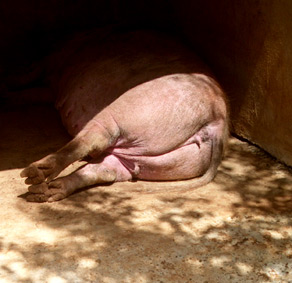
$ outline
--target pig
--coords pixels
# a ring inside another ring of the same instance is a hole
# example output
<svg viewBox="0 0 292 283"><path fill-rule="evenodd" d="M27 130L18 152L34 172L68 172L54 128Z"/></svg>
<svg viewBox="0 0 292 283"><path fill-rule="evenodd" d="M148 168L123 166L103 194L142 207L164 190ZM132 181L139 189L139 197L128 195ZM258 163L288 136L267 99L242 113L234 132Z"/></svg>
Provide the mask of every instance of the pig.
<svg viewBox="0 0 292 283"><path fill-rule="evenodd" d="M29 186L27 200L35 202L53 202L66 198L78 189L100 184L135 180L162 181L161 185L149 186L149 192L167 192L171 190L188 190L202 186L212 181L220 164L228 136L228 109L225 95L209 70L190 49L181 43L179 39L159 32L142 30L110 33L99 38L95 36L72 48L63 49L54 57L50 57L50 64L57 67L50 67L49 82L52 90L56 96L56 107L60 114L63 124L73 139L59 150L29 165L20 174ZM71 174L58 178L59 173L69 165L85 158L87 163ZM178 180L192 180L186 186L174 185Z"/></svg>

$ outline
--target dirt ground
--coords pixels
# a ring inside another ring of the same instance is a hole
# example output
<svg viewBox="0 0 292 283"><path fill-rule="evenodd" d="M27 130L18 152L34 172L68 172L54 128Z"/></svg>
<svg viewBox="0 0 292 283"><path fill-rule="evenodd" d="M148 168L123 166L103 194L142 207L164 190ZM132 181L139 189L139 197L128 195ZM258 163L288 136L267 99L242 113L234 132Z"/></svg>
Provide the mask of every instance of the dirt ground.
<svg viewBox="0 0 292 283"><path fill-rule="evenodd" d="M120 183L108 186L98 186L75 194L67 199L54 203L29 203L25 201L26 186L19 175L22 168L61 147L69 138L59 120L58 115L51 106L39 105L24 108L2 109L0 116L0 187L1 191L0 256L0 282L43 282L56 283L71 282L247 282L292 282L292 175L290 170L277 162L255 147L234 138L230 138L230 147L215 179L210 185L184 193L143 194L144 182Z"/></svg>

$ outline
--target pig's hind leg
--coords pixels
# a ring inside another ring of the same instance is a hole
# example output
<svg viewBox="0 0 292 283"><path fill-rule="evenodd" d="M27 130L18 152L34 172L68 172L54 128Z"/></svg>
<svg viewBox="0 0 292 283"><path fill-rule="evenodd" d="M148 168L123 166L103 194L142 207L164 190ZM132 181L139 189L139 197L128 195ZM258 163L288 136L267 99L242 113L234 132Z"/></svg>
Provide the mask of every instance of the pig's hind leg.
<svg viewBox="0 0 292 283"><path fill-rule="evenodd" d="M99 163L88 163L72 173L66 176L58 178L48 183L44 182L36 185L31 185L28 189L30 193L27 197L27 201L36 202L50 202L57 201L63 199L67 197L79 189L88 187L97 184L107 183L111 183L117 181L122 181L131 180L132 178L131 174L115 156L110 155L95 161Z"/></svg>
<svg viewBox="0 0 292 283"><path fill-rule="evenodd" d="M83 158L93 153L97 156L110 146L114 142L116 137L111 134L106 128L91 120L83 130L79 132L75 138L58 151L45 157L38 161L32 163L21 172L20 177L26 178L25 183L29 185L35 185L40 184L45 181L49 182L59 175L61 171L74 162Z"/></svg>

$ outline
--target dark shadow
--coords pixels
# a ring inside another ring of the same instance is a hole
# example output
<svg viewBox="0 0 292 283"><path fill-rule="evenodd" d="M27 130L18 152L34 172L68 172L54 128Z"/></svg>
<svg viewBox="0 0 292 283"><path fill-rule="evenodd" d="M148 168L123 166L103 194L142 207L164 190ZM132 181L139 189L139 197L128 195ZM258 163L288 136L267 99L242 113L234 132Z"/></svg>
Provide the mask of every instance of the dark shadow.
<svg viewBox="0 0 292 283"><path fill-rule="evenodd" d="M46 104L34 106L25 104L17 107L6 108L0 112L0 127L1 131L0 148L1 157L0 162L0 171L15 168L22 168L35 161L57 150L70 140L69 136L66 132L62 125L58 114L52 105L46 105Z"/></svg>
<svg viewBox="0 0 292 283"><path fill-rule="evenodd" d="M240 195L240 203L234 203L234 207L242 207L249 208L262 214L268 213L285 214L289 214L292 210L292 173L292 168L286 166L280 163L274 158L259 148L255 146L244 143L236 143L233 141L230 146L230 148L219 170L219 174L223 178L217 178L216 183L224 187L224 190L234 192ZM237 161L240 166L242 171L239 173L237 169L234 165ZM228 180L236 180L236 182L225 182Z"/></svg>
<svg viewBox="0 0 292 283"><path fill-rule="evenodd" d="M157 201L161 201L161 211L157 212L153 219L142 225L137 224L137 214L146 213L154 208L148 205L145 211L138 208L133 202L133 197L117 188L117 192L104 192L100 193L96 190L73 196L59 205L43 205L39 207L35 221L57 231L61 231L67 235L53 246L42 244L32 244L28 249L15 245L11 248L21 254L23 258L28 258L31 270L40 268L39 262L45 263L45 271L47 275L56 273L56 266L52 262L58 263L59 276L67 281L71 277L65 274L73 272L78 280L85 281L90 279L96 282L101 282L106 278L119 282L130 279L144 278L145 282L154 282L160 280L164 282L201 282L207 278L216 278L221 282L226 279L226 273L231 282L245 282L249 280L265 282L271 282L271 270L278 268L282 279L289 271L288 266L290 259L284 254L291 245L291 240L289 236L278 238L273 235L285 225L291 226L291 212L283 214L282 209L279 215L273 212L274 208L264 210L266 218L259 219L253 209L243 201L239 204L241 209L233 208L233 221L225 219L217 220L215 211L208 212L208 204L213 201L194 197L158 197ZM85 258L91 262L91 267L79 267L81 258ZM207 222L204 229L196 229L196 225L204 225L203 218ZM207 205L204 210L201 205ZM79 237L84 240L79 242Z"/></svg>

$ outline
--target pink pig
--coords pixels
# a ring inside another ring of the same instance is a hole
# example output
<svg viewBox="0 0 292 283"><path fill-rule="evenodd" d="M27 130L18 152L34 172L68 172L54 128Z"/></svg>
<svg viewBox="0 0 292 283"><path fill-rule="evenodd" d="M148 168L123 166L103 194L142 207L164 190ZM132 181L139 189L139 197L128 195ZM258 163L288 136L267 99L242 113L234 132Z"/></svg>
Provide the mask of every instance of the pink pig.
<svg viewBox="0 0 292 283"><path fill-rule="evenodd" d="M50 76L51 87L57 95L56 106L60 113L64 126L74 138L61 149L31 164L21 172L21 177L26 177L26 184L30 184L28 201L55 201L63 199L78 189L96 184L123 181L129 181L134 179L163 181L193 179L191 185L186 188L177 187L176 190L194 188L208 183L213 179L220 163L228 135L228 116L226 102L223 91L211 76L208 70L192 52L175 40L161 34L148 31L133 31L124 33L108 34L99 40L93 39L87 40L77 48L66 49L51 58L57 66ZM61 171L72 163L87 157L91 158L87 164L65 177L56 178ZM174 186L164 186L154 190L168 190Z"/></svg>

